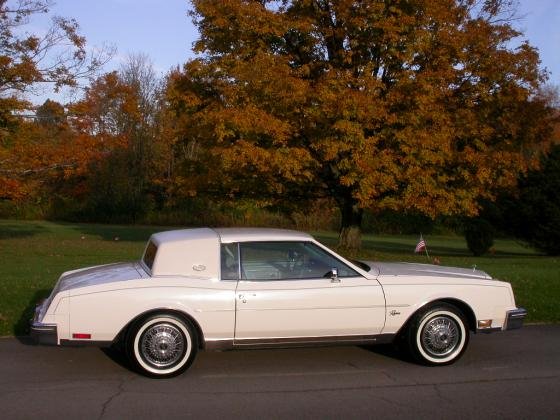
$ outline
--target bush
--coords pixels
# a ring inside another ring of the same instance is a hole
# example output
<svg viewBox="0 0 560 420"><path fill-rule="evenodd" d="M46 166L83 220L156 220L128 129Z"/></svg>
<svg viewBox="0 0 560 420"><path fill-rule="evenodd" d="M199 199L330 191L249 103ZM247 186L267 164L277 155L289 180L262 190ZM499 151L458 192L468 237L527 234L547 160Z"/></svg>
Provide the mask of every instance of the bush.
<svg viewBox="0 0 560 420"><path fill-rule="evenodd" d="M542 156L540 170L533 170L519 180L517 191L504 192L498 199L496 203L484 203L483 217L490 221L502 231L525 241L536 248L550 255L560 255L560 145L554 145L547 156Z"/></svg>
<svg viewBox="0 0 560 420"><path fill-rule="evenodd" d="M486 254L494 244L494 238L495 232L493 226L488 221L478 218L476 219L471 219L465 223L465 236L469 250L476 256L480 256Z"/></svg>

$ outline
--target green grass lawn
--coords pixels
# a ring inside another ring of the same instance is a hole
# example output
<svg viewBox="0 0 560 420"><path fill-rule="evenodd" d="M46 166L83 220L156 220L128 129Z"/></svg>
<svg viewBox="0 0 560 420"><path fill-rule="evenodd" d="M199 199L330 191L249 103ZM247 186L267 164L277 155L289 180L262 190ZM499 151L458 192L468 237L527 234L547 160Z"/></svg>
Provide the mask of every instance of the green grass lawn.
<svg viewBox="0 0 560 420"><path fill-rule="evenodd" d="M48 295L56 280L63 271L99 264L138 259L150 234L168 228L137 226L120 226L0 220L0 260L2 268L0 279L0 336L25 334L35 303ZM431 256L437 256L443 265L470 267L474 265L495 277L512 283L518 304L527 308L529 312L528 322L559 322L560 280L559 276L560 258L543 256L511 240L497 240L494 254L484 257L471 257L463 238L455 236L426 236ZM412 254L418 237L409 236L365 235L363 239L363 250L356 257L385 261L427 262L426 257ZM315 236L329 246L335 246L337 239L336 233L316 231Z"/></svg>

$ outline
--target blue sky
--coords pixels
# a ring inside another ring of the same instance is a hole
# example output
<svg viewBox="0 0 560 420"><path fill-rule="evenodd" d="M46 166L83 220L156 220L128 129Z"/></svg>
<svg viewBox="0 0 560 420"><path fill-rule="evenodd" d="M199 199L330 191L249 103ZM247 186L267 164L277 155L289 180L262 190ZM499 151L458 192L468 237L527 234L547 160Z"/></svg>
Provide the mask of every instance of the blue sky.
<svg viewBox="0 0 560 420"><path fill-rule="evenodd" d="M82 33L86 38L89 46L99 46L105 43L113 45L119 50L109 67L117 68L129 53L145 53L152 59L157 70L165 72L175 65L184 63L191 55L192 42L198 37L196 30L187 14L190 3L186 0L55 0L55 4L51 9L51 14L74 18L78 21Z"/></svg>
<svg viewBox="0 0 560 420"><path fill-rule="evenodd" d="M164 73L172 67L183 64L192 55L192 44L198 35L187 13L190 3L185 0L56 0L55 5L51 9L52 14L75 18L79 23L83 34L91 47L109 44L117 47L117 53L105 70L110 70L118 68L127 55L133 53L145 53L150 57L159 72ZM521 0L518 12L520 19L516 21L516 26L524 32L530 43L539 49L543 66L550 71L550 83L560 87L560 0ZM32 22L31 30L45 28L46 22L42 20ZM38 97L34 102L43 102Z"/></svg>
<svg viewBox="0 0 560 420"><path fill-rule="evenodd" d="M550 73L550 83L560 87L560 0L521 0L518 14L520 18L516 23L516 27L524 32L525 36L531 44L539 49L542 65L548 69Z"/></svg>

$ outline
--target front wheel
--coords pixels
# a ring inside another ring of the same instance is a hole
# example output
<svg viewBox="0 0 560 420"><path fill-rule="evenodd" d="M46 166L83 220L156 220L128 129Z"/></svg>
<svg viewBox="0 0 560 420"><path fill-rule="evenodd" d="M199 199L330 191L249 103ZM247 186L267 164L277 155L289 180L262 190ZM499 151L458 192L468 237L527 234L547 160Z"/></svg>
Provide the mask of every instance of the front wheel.
<svg viewBox="0 0 560 420"><path fill-rule="evenodd" d="M170 377L180 374L191 365L195 357L198 346L197 337L192 326L186 321L176 316L168 314L156 314L141 320L133 325L128 334L126 342L127 348L127 355L133 364L144 374L148 376L161 378Z"/></svg>
<svg viewBox="0 0 560 420"><path fill-rule="evenodd" d="M453 363L461 357L467 347L469 339L469 332L468 325L461 311L452 305L442 304L425 309L417 313L412 320L407 330L407 336L408 348L414 359L421 363L431 365L444 365Z"/></svg>

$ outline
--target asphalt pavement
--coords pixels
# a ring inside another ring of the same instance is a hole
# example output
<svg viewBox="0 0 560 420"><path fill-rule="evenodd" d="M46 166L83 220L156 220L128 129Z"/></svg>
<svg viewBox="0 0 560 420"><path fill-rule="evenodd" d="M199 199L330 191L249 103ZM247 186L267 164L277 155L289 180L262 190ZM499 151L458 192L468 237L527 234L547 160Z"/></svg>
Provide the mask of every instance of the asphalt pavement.
<svg viewBox="0 0 560 420"><path fill-rule="evenodd" d="M416 365L404 359L389 346L367 347L343 347L217 352L201 352L190 370L176 378L161 380L148 379L130 371L115 353L95 348L79 348L32 346L26 339L0 338L0 419L48 418L68 419L211 418L233 419L240 418L428 418L432 419L491 418L560 418L560 325L539 325L502 333L471 335L471 342L464 357L454 365L434 368Z"/></svg>

